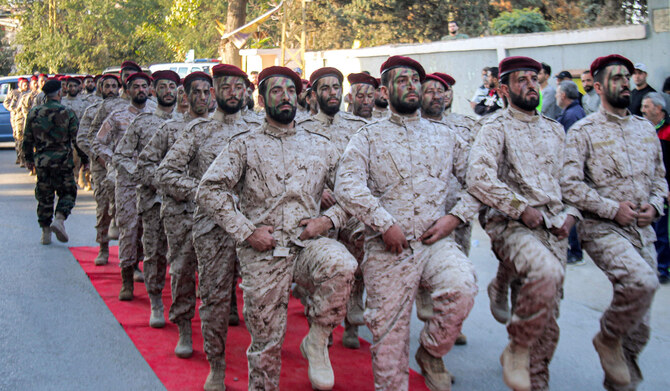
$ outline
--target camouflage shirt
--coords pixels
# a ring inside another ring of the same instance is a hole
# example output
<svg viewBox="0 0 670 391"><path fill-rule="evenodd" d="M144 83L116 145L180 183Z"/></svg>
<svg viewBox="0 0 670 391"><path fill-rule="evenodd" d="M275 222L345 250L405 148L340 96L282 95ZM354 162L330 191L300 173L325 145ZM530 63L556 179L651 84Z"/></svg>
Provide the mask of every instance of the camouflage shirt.
<svg viewBox="0 0 670 391"><path fill-rule="evenodd" d="M78 126L78 121L74 112L54 100L48 100L46 104L31 109L27 116L23 144L26 161L33 162L38 167L61 167L65 165L69 167L74 167L73 158L73 147L78 149L75 142ZM81 161L86 164L85 154Z"/></svg>
<svg viewBox="0 0 670 391"><path fill-rule="evenodd" d="M87 155L91 154L90 144L91 146L91 136L95 137L96 134L91 135L91 125L94 117L102 101L100 101L87 107L79 123L79 128L77 136L77 144Z"/></svg>
<svg viewBox="0 0 670 391"><path fill-rule="evenodd" d="M317 133L323 135L333 142L340 156L342 155L351 137L362 127L369 122L360 117L355 116L349 113L340 111L331 117L322 112L320 112L315 115L299 121L300 126L304 127L308 131L312 133Z"/></svg>
<svg viewBox="0 0 670 391"><path fill-rule="evenodd" d="M71 97L68 95L63 97L61 100L61 104L73 110L77 116L78 120L82 118L85 110L90 104L79 95L75 97Z"/></svg>

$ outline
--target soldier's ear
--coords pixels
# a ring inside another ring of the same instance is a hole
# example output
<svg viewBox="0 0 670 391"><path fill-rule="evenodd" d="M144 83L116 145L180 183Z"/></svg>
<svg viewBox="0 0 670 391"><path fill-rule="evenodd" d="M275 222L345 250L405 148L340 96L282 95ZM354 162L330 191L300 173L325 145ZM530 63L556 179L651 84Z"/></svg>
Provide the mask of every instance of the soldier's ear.
<svg viewBox="0 0 670 391"><path fill-rule="evenodd" d="M382 97L388 101L389 99L389 93L388 89L386 85L382 85L380 88L380 92Z"/></svg>
<svg viewBox="0 0 670 391"><path fill-rule="evenodd" d="M262 108L264 108L265 107L264 96L260 94L258 96L258 105Z"/></svg>

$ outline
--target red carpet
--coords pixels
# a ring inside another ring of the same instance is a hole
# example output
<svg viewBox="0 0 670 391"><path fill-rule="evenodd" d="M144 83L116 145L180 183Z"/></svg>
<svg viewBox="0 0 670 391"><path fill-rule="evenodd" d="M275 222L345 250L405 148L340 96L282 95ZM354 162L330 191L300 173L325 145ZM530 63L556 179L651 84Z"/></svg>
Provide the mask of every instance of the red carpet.
<svg viewBox="0 0 670 391"><path fill-rule="evenodd" d="M135 299L129 302L121 302L117 299L121 284L117 247L110 247L110 263L105 266L95 266L93 262L97 254L98 247L77 247L70 249L93 285L147 362L168 390L201 390L210 369L202 348L203 343L198 312L193 321L193 337L194 355L189 359L179 359L173 353L178 337L177 326L168 321L164 329L149 328L150 306L144 285L136 282L134 291ZM339 326L334 332L334 345L328 350L335 374L335 390L361 391L374 389L370 352L370 344L362 340L360 350L345 349L341 343L343 328ZM282 352L282 368L280 386L282 390L308 391L312 389L307 374L307 361L300 355L299 344L309 329L303 313L303 307L297 299L291 298L288 309L288 328ZM243 321L239 326L229 328L226 349L226 388L231 391L247 390L247 364L245 351L251 341ZM421 376L410 370L410 390L427 390ZM171 302L168 274L163 296L166 320ZM242 293L238 287L238 302L241 317Z"/></svg>

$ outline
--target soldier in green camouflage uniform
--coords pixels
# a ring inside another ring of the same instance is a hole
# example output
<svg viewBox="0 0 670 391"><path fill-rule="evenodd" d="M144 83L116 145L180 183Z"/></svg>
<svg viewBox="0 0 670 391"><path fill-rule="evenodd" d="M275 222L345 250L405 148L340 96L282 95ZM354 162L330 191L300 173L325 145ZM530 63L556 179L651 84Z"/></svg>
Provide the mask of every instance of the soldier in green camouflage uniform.
<svg viewBox="0 0 670 391"><path fill-rule="evenodd" d="M22 146L26 161L26 165L29 169L36 168L37 182L35 190L35 195L38 202L37 212L39 224L43 231L42 244L50 244L52 228L60 241L66 242L68 239L63 222L70 213L75 204L77 190L73 174L73 147L78 149L75 142L78 126L78 121L74 112L60 104L60 83L56 81L50 81L42 88L47 98L47 102L30 110L27 117ZM52 224L54 213L54 193L58 195L58 202L56 206L56 217Z"/></svg>

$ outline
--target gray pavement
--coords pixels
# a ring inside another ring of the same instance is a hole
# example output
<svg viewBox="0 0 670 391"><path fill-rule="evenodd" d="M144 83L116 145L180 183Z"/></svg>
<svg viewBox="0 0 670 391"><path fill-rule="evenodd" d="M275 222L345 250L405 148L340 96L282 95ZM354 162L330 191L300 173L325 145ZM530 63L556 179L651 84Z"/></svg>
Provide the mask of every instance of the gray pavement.
<svg viewBox="0 0 670 391"><path fill-rule="evenodd" d="M83 271L68 250L68 246L95 246L94 217L94 203L91 192L80 191L74 213L66 222L71 241L65 245L56 241L49 247L38 244L40 233L35 214L34 179L13 164L16 157L12 149L0 150L0 217L0 268L0 390L158 390L164 388L94 289ZM551 389L555 391L589 391L602 389L602 371L590 340L598 329L599 316L611 299L611 286L600 270L589 259L586 265L568 267L565 288L565 297L561 306L561 339L551 367ZM480 291L473 310L462 329L468 337L468 345L455 347L445 358L446 365L456 378L453 391L506 391L498 359L507 341L506 329L495 321L489 313L485 287L495 273L497 262L490 250L490 242L480 227L474 230L471 258L476 266ZM657 294L652 311L652 338L639 360L646 379L638 391L670 391L670 371L666 372L670 354L670 286L662 286ZM422 324L414 316L411 334L411 364L413 369L419 370L413 358ZM361 336L370 341L369 331L361 327Z"/></svg>

